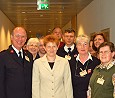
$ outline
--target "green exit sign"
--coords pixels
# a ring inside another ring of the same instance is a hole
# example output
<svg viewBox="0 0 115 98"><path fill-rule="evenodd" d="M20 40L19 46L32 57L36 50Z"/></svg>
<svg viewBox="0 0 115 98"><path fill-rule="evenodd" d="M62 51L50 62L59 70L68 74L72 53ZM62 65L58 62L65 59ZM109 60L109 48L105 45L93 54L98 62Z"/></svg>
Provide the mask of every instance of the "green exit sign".
<svg viewBox="0 0 115 98"><path fill-rule="evenodd" d="M49 0L41 0L41 2L49 2Z"/></svg>
<svg viewBox="0 0 115 98"><path fill-rule="evenodd" d="M48 10L49 8L49 4L39 4L37 9L40 10Z"/></svg>

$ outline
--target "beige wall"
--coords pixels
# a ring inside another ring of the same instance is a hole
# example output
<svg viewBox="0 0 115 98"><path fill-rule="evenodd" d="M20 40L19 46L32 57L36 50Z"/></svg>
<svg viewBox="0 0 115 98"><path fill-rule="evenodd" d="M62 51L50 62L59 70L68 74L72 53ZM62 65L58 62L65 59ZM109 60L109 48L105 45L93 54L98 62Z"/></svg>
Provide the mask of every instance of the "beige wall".
<svg viewBox="0 0 115 98"><path fill-rule="evenodd" d="M76 15L72 17L72 19L61 29L64 31L69 28L70 28L74 29L77 33L77 16Z"/></svg>
<svg viewBox="0 0 115 98"><path fill-rule="evenodd" d="M71 21L69 21L63 28L62 27L63 33L66 29L71 28Z"/></svg>
<svg viewBox="0 0 115 98"><path fill-rule="evenodd" d="M8 47L11 43L10 38L10 34L12 31L12 30L14 27L13 23L7 18L1 10L0 11L0 51L1 51L8 48Z"/></svg>
<svg viewBox="0 0 115 98"><path fill-rule="evenodd" d="M71 22L71 26L75 31L77 35L77 16L76 14L73 18L72 16Z"/></svg>
<svg viewBox="0 0 115 98"><path fill-rule="evenodd" d="M111 40L114 44L115 43L115 39L114 41L115 35L115 11L114 12L115 6L115 0L95 0L93 1L81 12L77 15L77 20L78 30L78 34L82 33L86 33L89 35L91 34L89 33L98 32L101 30L108 28L110 28L110 42Z"/></svg>

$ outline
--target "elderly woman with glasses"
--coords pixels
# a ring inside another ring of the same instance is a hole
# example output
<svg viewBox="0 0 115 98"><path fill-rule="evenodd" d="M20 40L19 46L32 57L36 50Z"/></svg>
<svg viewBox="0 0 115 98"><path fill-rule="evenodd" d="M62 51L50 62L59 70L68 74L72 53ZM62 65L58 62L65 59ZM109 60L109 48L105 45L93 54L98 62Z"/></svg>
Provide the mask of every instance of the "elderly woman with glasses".
<svg viewBox="0 0 115 98"><path fill-rule="evenodd" d="M101 63L100 65L96 67L90 79L91 97L92 98L115 98L115 60L113 58L115 54L115 47L113 43L111 42L105 42L101 44L98 49L98 52Z"/></svg>
<svg viewBox="0 0 115 98"><path fill-rule="evenodd" d="M79 35L76 39L76 45L78 52L78 56L77 54L75 65L71 67L72 79L73 84L73 88L74 98L87 98L87 92L90 78L92 74L95 67L99 64L100 64L100 60L99 60L95 57L93 56L88 52L89 48L89 37L87 35L83 34L81 35Z"/></svg>
<svg viewBox="0 0 115 98"><path fill-rule="evenodd" d="M40 58L40 57L38 53L38 49L39 39L37 38L30 38L27 43L27 49L33 56L33 60L35 60L39 58Z"/></svg>

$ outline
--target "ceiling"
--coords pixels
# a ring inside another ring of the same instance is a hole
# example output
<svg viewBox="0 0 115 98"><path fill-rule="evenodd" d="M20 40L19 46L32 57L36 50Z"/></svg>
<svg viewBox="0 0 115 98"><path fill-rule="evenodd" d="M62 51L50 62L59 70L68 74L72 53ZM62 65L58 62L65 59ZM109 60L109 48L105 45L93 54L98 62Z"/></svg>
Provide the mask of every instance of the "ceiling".
<svg viewBox="0 0 115 98"><path fill-rule="evenodd" d="M94 0L49 0L49 5L50 3L49 10L37 10L37 0L0 0L0 9L11 21L15 26L23 26L27 31L29 36L31 37L35 37L35 36L40 34L41 35L45 35L50 33L53 28L57 26L62 27L68 23L71 19L72 17L76 15L92 1Z"/></svg>

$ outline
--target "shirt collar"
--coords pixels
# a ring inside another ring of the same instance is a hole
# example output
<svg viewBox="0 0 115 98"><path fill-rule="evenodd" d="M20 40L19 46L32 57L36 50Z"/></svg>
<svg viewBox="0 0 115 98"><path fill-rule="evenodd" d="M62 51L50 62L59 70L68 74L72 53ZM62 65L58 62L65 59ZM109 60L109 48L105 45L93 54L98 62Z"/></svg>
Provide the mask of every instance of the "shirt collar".
<svg viewBox="0 0 115 98"><path fill-rule="evenodd" d="M17 50L12 44L12 47L15 51L18 56L19 56L19 50ZM22 53L23 54L22 48L20 51L22 56L23 57Z"/></svg>
<svg viewBox="0 0 115 98"><path fill-rule="evenodd" d="M115 66L115 60L113 60L113 61L106 66L105 66L102 64L101 63L98 67L97 65L97 68L105 69L104 68L108 69L106 70L110 69L114 64Z"/></svg>
<svg viewBox="0 0 115 98"><path fill-rule="evenodd" d="M69 52L68 48L71 48L71 53L74 49L74 43L71 47L67 47L65 44L64 49L66 52Z"/></svg>
<svg viewBox="0 0 115 98"><path fill-rule="evenodd" d="M90 59L93 61L91 54L88 52L88 57L86 61L84 63ZM79 56L79 53L77 57L76 56L76 61L78 61L78 59L81 63Z"/></svg>

